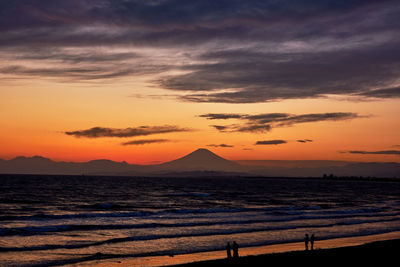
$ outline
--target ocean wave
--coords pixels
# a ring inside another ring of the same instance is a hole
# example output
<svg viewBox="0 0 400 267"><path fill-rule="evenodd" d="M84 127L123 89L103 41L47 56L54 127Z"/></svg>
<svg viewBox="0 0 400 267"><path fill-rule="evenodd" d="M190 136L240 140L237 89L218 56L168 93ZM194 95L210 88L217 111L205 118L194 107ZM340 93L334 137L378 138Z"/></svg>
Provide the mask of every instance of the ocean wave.
<svg viewBox="0 0 400 267"><path fill-rule="evenodd" d="M0 228L0 236L13 236L17 235L22 236L26 236L41 235L58 232L85 231L112 230L135 229L167 228L199 227L207 226L230 225L246 225L264 223L276 223L281 222L286 223L304 220L311 221L325 219L323 220L341 219L363 217L369 217L371 216L360 215L358 216L346 216L348 217L340 216L298 216L293 218L273 219L254 219L242 220L220 221L207 221L193 222L171 223L150 223L128 224L76 224L56 225L34 226L7 228ZM377 216L380 219L358 220L352 220L339 222L338 225L349 225L358 223L377 222L383 222L396 220L400 220L400 218L391 218L400 215L400 213L395 214L388 214ZM382 217L391 217L386 219Z"/></svg>
<svg viewBox="0 0 400 267"><path fill-rule="evenodd" d="M206 197L211 196L211 193L199 193L191 192L193 193L187 192L183 193L172 193L166 194L166 196L171 197Z"/></svg>
<svg viewBox="0 0 400 267"><path fill-rule="evenodd" d="M142 217L163 216L164 219L173 218L171 219L178 218L174 215L214 215L219 213L229 215L237 213L256 212L260 212L266 215L271 215L286 216L307 214L312 215L322 214L329 215L337 215L341 214L345 215L358 214L377 214L384 211L384 208L380 207L372 208L364 208L340 210L328 210L315 208L318 206L305 207L291 206L286 206L282 207L245 208L212 208L190 209L170 209L158 211L130 211L122 212L118 211L114 212L84 213L52 214L41 213L30 215L6 215L0 216L0 221L27 221L25 220L35 221L68 219L83 218L89 218L128 217ZM104 203L104 207L108 206Z"/></svg>
<svg viewBox="0 0 400 267"><path fill-rule="evenodd" d="M182 249L169 249L146 252L138 253L114 254L98 252L90 255L77 255L73 258L60 259L43 261L26 265L21 264L17 266L35 267L50 266L60 266L74 264L78 264L89 261L98 260L120 259L125 258L136 258L156 256L171 256L207 252L223 250L223 247L213 245L215 246L199 247L193 247ZM400 229L382 229L380 230L371 230L366 232L341 234L342 235L328 235L320 238L317 240L323 240L337 238L343 238L363 236L388 233L400 230ZM293 238L285 240L261 241L246 243L241 243L241 248L249 247L266 246L264 245L284 244L298 242L302 242L303 238Z"/></svg>
<svg viewBox="0 0 400 267"><path fill-rule="evenodd" d="M76 249L118 243L137 241L145 241L161 239L166 239L188 237L199 237L219 235L226 235L261 232L281 231L294 229L309 228L328 228L340 225L340 223L320 224L313 224L306 223L302 225L290 225L274 227L244 228L246 229L234 229L222 230L220 229L202 232L187 233L179 234L164 234L152 235L134 236L119 238L113 238L101 241L84 243L70 244L52 244L37 246L9 247L0 247L0 252L23 251L37 251L59 249ZM381 220L366 220L360 221L347 222L346 225L353 225L381 222L385 222ZM395 221L400 221L399 217L395 219L386 220L386 222ZM395 227L391 230L400 230L400 227Z"/></svg>

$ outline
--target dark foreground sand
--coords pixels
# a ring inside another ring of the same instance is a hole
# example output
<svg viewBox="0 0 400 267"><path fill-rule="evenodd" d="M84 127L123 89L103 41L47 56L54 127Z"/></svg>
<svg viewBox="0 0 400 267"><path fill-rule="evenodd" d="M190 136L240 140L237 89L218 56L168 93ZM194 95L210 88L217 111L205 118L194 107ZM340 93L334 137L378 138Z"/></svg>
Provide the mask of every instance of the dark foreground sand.
<svg viewBox="0 0 400 267"><path fill-rule="evenodd" d="M191 267L204 266L277 266L359 266L398 266L400 257L400 239L394 239L396 240L379 241L361 245L348 247L325 249L319 249L312 251L298 251L260 255L256 256L247 256L236 259L224 259L204 261L178 265L173 265L182 267L185 266Z"/></svg>
<svg viewBox="0 0 400 267"><path fill-rule="evenodd" d="M167 256L154 256L138 258L130 257L119 258L114 255L111 256L105 255L99 259L91 258L77 264L71 264L67 266L121 267L132 266L232 266L320 266L397 266L400 258L400 231L364 236L329 239L325 240L317 240L314 251L304 251L304 242L278 244L255 247L248 247L240 248L239 253L242 256L237 260L226 260L226 251L222 250L189 254L174 255L173 257Z"/></svg>

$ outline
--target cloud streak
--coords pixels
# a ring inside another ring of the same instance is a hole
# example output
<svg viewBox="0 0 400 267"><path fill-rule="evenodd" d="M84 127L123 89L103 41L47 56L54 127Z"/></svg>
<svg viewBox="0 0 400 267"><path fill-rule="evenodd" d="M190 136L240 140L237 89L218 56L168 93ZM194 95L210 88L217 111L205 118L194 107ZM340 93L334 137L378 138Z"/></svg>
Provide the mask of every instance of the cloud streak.
<svg viewBox="0 0 400 267"><path fill-rule="evenodd" d="M372 98L396 98L400 97L400 87L394 87L392 88L386 88L364 92L359 94L361 96Z"/></svg>
<svg viewBox="0 0 400 267"><path fill-rule="evenodd" d="M344 153L348 153L353 154L375 155L396 155L400 156L400 151L398 150L392 150L374 151L359 151L353 150L355 151L348 151Z"/></svg>
<svg viewBox="0 0 400 267"><path fill-rule="evenodd" d="M89 138L94 138L111 137L122 138L140 136L145 136L149 135L169 133L176 132L185 132L190 130L186 128L181 128L177 126L167 125L162 126L143 126L135 127L120 129L116 128L96 127L84 130L70 131L65 132L65 134L73 136L78 138L82 137Z"/></svg>
<svg viewBox="0 0 400 267"><path fill-rule="evenodd" d="M198 116L204 118L205 118L209 120L216 120L233 119L238 119L243 118L244 115L240 114L236 114L222 113L209 113L207 114L203 114Z"/></svg>
<svg viewBox="0 0 400 267"><path fill-rule="evenodd" d="M258 141L254 144L257 145L276 145L285 144L288 142L284 140L266 140L264 141Z"/></svg>
<svg viewBox="0 0 400 267"><path fill-rule="evenodd" d="M247 114L214 113L211 113L199 115L199 117L205 118L209 120L226 120L235 119L241 121L241 124L219 125L210 125L214 128L221 132L261 132L259 133L267 132L276 127L292 126L297 124L314 122L331 121L341 121L365 117L356 113L344 112L337 112L333 113L320 113L300 114L300 115L285 113L268 113L251 115Z"/></svg>
<svg viewBox="0 0 400 267"><path fill-rule="evenodd" d="M166 139L147 139L145 140L135 140L121 143L121 145L125 145L123 146L130 145L143 145L148 144L161 143L170 142L170 140Z"/></svg>
<svg viewBox="0 0 400 267"><path fill-rule="evenodd" d="M304 143L313 142L313 140L307 139L300 139L295 141L298 141L296 142Z"/></svg>
<svg viewBox="0 0 400 267"><path fill-rule="evenodd" d="M226 148L230 148L234 147L233 145L221 144L210 144L206 146L213 147L219 147Z"/></svg>

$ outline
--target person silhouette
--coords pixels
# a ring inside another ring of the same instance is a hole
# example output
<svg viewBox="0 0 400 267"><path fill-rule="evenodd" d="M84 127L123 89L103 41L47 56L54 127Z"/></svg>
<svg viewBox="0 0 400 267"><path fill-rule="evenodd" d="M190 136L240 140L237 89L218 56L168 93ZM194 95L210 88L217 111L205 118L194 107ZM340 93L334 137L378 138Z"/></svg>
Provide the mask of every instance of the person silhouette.
<svg viewBox="0 0 400 267"><path fill-rule="evenodd" d="M305 234L304 243L305 241L305 250L308 250L308 247L310 239L308 234Z"/></svg>
<svg viewBox="0 0 400 267"><path fill-rule="evenodd" d="M239 250L239 246L234 240L232 246L233 254L233 258L237 258L239 257L238 248Z"/></svg>
<svg viewBox="0 0 400 267"><path fill-rule="evenodd" d="M312 234L310 240L311 250L315 249L314 248L315 237L314 234Z"/></svg>
<svg viewBox="0 0 400 267"><path fill-rule="evenodd" d="M226 247L227 257L228 259L232 258L231 250L231 246L229 242L228 241Z"/></svg>

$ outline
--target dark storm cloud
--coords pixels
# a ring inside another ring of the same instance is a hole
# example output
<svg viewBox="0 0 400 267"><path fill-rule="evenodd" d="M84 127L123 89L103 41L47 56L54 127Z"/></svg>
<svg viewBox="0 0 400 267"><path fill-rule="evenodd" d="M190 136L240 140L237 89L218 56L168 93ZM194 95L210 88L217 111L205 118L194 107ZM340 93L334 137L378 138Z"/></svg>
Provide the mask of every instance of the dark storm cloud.
<svg viewBox="0 0 400 267"><path fill-rule="evenodd" d="M65 132L65 134L70 135L77 137L95 138L106 137L116 137L121 138L139 136L145 136L149 135L167 133L178 132L182 132L189 131L189 129L183 128L176 126L164 125L166 126L143 126L132 128L118 129L114 128L94 127L86 130L70 131Z"/></svg>
<svg viewBox="0 0 400 267"><path fill-rule="evenodd" d="M324 97L328 94L337 95L357 95L363 97L388 98L399 96L397 85L400 69L400 6L396 0L352 0L348 1L328 0L317 1L305 0L296 1L286 0L244 0L150 0L146 1L132 0L117 1L113 0L73 0L65 1L43 0L15 0L11 1L0 1L0 51L14 67L15 72L11 73L3 67L0 71L7 75L33 75L43 77L59 77L59 73L35 66L27 67L21 60L44 61L60 60L65 64L78 62L82 65L73 67L83 70L82 75L72 74L75 80L96 79L112 79L133 75L141 75L143 62L118 67L129 55L118 54L105 56L47 55L38 53L37 49L92 48L157 48L178 49L188 56L175 65L167 66L156 58L147 68L152 73L162 74L167 70L183 70L185 74L171 75L156 78L154 83L162 88L182 93L179 100L197 102L242 103L254 103L288 99ZM97 61L103 70L98 75L84 74L89 68L84 64ZM58 69L67 73L71 66L65 66ZM6 53L12 47L15 53Z"/></svg>
<svg viewBox="0 0 400 267"><path fill-rule="evenodd" d="M254 144L257 145L274 145L285 144L288 142L284 140L266 140L264 141L258 141Z"/></svg>
<svg viewBox="0 0 400 267"><path fill-rule="evenodd" d="M320 113L302 114L298 115L286 113L268 113L251 115L245 114L214 113L204 114L198 116L211 120L217 120L236 119L243 122L242 124L220 125L212 125L210 126L222 132L267 132L274 128L278 127L291 126L296 124L305 123L327 121L339 121L365 117L356 113L344 112L337 112L335 113ZM313 140L306 140L309 142Z"/></svg>
<svg viewBox="0 0 400 267"><path fill-rule="evenodd" d="M302 143L313 142L313 140L307 139L301 139L299 140L295 140L298 142Z"/></svg>
<svg viewBox="0 0 400 267"><path fill-rule="evenodd" d="M164 139L148 139L146 140L135 140L122 143L120 144L123 145L141 145L157 143L161 143L170 142L170 140Z"/></svg>
<svg viewBox="0 0 400 267"><path fill-rule="evenodd" d="M371 154L388 155L400 155L400 151L398 150L386 150L382 151L348 151L344 153L357 154Z"/></svg>
<svg viewBox="0 0 400 267"><path fill-rule="evenodd" d="M219 147L228 148L235 147L233 145L221 144L211 144L206 146L213 147Z"/></svg>

